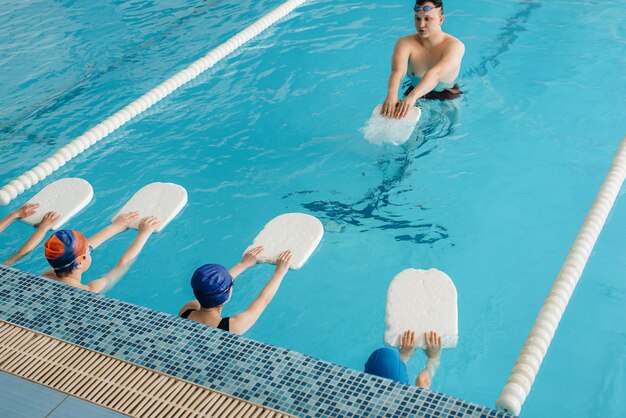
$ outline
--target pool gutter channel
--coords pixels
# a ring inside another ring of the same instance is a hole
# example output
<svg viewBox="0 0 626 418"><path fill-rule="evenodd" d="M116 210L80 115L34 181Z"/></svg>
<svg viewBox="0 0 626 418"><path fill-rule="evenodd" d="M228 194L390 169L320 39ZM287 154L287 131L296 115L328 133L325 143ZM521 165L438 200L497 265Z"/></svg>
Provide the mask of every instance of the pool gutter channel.
<svg viewBox="0 0 626 418"><path fill-rule="evenodd" d="M0 370L124 414L135 417L173 416L180 417L230 417L234 416L280 418L291 416L222 393L151 370L39 333L0 320Z"/></svg>

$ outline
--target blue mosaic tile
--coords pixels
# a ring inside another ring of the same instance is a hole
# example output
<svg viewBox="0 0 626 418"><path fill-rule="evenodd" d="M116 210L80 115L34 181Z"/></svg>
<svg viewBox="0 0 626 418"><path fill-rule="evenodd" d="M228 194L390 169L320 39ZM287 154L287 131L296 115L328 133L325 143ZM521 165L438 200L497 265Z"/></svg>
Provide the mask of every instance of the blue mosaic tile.
<svg viewBox="0 0 626 418"><path fill-rule="evenodd" d="M181 318L78 289L8 267L0 265L0 319L60 339L249 401L301 417L404 417L408 416L482 418L505 418L511 415L444 395L369 375L285 349L255 341Z"/></svg>

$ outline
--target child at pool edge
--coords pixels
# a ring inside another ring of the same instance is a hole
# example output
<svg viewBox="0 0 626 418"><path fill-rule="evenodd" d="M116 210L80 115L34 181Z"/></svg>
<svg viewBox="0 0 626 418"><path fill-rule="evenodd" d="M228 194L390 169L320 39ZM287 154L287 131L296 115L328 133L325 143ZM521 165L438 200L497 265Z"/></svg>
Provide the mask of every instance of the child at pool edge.
<svg viewBox="0 0 626 418"><path fill-rule="evenodd" d="M241 261L229 270L218 264L207 264L197 268L191 279L191 283L196 299L189 302L180 309L179 315L184 318L227 331L241 335L251 328L272 300L288 270L292 254L290 250L285 251L278 256L274 273L254 301L250 304L246 310L232 317L222 317L222 306L230 300L235 280L242 272L255 265L263 252L263 247L259 246L246 251Z"/></svg>
<svg viewBox="0 0 626 418"><path fill-rule="evenodd" d="M88 270L92 262L91 252L112 237L126 230L139 217L137 212L122 213L108 226L87 240L80 232L72 230L59 230L48 239L45 244L45 255L52 268L46 271L41 275L81 289L97 292L109 290L122 277L139 254L152 233L157 229L160 223L159 219L153 216L149 216L142 219L138 228L138 234L129 247L123 254L114 268L107 273L101 278L92 281L85 285L81 283L83 273Z"/></svg>
<svg viewBox="0 0 626 418"><path fill-rule="evenodd" d="M365 372L371 374L397 381L401 383L409 384L408 373L407 374L406 364L414 351L416 337L415 332L408 330L402 334L399 351L388 347L378 349L371 354L365 365ZM416 385L429 390L433 378L440 362L441 343L441 339L435 331L425 332L424 336L426 347L424 351L428 358L427 362L424 368L418 375L415 381Z"/></svg>

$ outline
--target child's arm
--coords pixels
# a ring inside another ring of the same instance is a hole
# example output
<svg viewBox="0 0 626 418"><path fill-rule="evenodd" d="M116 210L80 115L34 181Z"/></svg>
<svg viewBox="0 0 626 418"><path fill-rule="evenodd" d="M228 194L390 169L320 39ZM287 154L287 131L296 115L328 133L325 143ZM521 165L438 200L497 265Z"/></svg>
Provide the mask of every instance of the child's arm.
<svg viewBox="0 0 626 418"><path fill-rule="evenodd" d="M143 219L139 225L137 236L123 255L118 262L117 266L130 265L140 253L150 236L158 227L160 223L159 219L153 216L150 216Z"/></svg>
<svg viewBox="0 0 626 418"><path fill-rule="evenodd" d="M400 342L400 346L399 348L401 360L406 364L414 352L416 337L415 331L407 330L402 334Z"/></svg>
<svg viewBox="0 0 626 418"><path fill-rule="evenodd" d="M11 213L4 218L0 222L0 232L4 231L13 221L17 219L26 217L31 215L35 213L40 204L27 204L23 206L19 209Z"/></svg>
<svg viewBox="0 0 626 418"><path fill-rule="evenodd" d="M44 215L42 220L37 227L35 232L17 252L6 260L3 264L11 266L33 250L42 240L47 232L51 229L54 224L59 218L59 214L55 212L49 212Z"/></svg>
<svg viewBox="0 0 626 418"><path fill-rule="evenodd" d="M150 216L143 219L139 225L137 236L122 256L115 267L103 277L93 281L88 284L89 289L95 292L108 291L119 281L139 254L152 233L157 229L160 223L159 219L153 216Z"/></svg>
<svg viewBox="0 0 626 418"><path fill-rule="evenodd" d="M238 314L229 319L229 331L241 335L245 333L257 320L272 300L278 289L285 275L289 269L289 263L291 259L291 251L288 250L282 253L279 257L276 263L276 269L269 281L257 297L244 312Z"/></svg>
<svg viewBox="0 0 626 418"><path fill-rule="evenodd" d="M440 362L441 344L441 338L434 330L429 332L426 332L424 336L426 344L425 353L428 358L427 362L423 370L418 375L416 379L416 385L430 390L431 383Z"/></svg>
<svg viewBox="0 0 626 418"><path fill-rule="evenodd" d="M245 253L241 261L230 269L229 273L233 279L234 279L244 271L253 266L258 262L258 258L259 258L265 249L261 246L257 246L245 252Z"/></svg>
<svg viewBox="0 0 626 418"><path fill-rule="evenodd" d="M129 212L121 214L108 226L88 239L89 244L95 249L97 248L106 241L116 235L126 230L132 222L136 220L138 216L138 212Z"/></svg>
<svg viewBox="0 0 626 418"><path fill-rule="evenodd" d="M98 279L92 281L87 284L88 289L93 292L99 293L101 292L105 293L113 287L121 278L127 271L130 266L128 265L123 265L121 266L117 265L102 277Z"/></svg>

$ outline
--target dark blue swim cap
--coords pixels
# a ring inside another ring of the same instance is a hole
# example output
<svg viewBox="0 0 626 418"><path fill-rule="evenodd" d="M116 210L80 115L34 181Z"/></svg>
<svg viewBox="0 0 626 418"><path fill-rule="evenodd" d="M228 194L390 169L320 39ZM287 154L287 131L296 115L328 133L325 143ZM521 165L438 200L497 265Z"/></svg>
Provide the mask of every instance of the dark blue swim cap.
<svg viewBox="0 0 626 418"><path fill-rule="evenodd" d="M387 348L380 348L371 354L365 365L365 372L371 374L394 380L401 383L409 384L409 380L405 363L401 359L397 349Z"/></svg>
<svg viewBox="0 0 626 418"><path fill-rule="evenodd" d="M203 308L211 308L219 306L223 304L229 299L230 293L230 289L233 283L233 279L225 267L218 264L207 264L198 268L194 273L191 280L191 285L195 296Z"/></svg>

